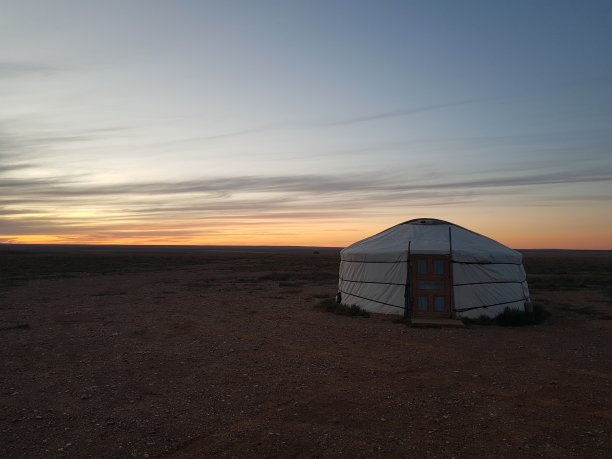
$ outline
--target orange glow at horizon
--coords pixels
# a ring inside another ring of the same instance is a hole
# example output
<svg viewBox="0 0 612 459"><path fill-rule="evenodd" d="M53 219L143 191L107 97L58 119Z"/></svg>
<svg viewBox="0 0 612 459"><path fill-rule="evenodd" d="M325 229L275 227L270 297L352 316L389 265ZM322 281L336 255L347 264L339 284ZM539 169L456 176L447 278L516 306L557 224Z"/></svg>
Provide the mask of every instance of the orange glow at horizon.
<svg viewBox="0 0 612 459"><path fill-rule="evenodd" d="M124 229L108 229L104 231L92 231L90 235L86 230L59 235L47 234L8 234L0 235L0 243L23 244L126 245L218 245L241 246L301 246L324 247L344 247L364 238L371 236L397 223L377 225L370 222L360 228L354 221L347 225L331 225L327 227L321 223L297 225L273 225L255 224L237 227L228 226L222 229L216 228L214 234L203 234L193 227L182 230L154 229L148 228L140 231L136 228ZM606 228L599 229L587 228L558 228L554 231L544 227L540 228L529 227L522 224L512 225L498 225L482 220L471 225L461 222L454 222L513 248L524 249L545 249L612 250L612 236Z"/></svg>

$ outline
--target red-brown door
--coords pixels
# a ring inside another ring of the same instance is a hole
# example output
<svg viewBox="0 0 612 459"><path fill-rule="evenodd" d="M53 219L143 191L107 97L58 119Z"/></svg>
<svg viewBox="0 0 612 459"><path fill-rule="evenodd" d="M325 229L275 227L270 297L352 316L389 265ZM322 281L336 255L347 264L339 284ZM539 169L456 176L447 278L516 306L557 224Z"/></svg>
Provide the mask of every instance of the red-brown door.
<svg viewBox="0 0 612 459"><path fill-rule="evenodd" d="M413 317L452 317L451 305L452 283L451 284L450 261L449 256L441 255L413 255L411 259L412 281L412 313Z"/></svg>

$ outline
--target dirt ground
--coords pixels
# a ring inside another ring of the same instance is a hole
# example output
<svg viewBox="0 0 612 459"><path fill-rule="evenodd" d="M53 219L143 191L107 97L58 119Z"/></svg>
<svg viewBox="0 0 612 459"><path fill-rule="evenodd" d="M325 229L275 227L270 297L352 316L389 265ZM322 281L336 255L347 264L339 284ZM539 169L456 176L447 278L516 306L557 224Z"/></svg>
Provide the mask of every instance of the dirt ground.
<svg viewBox="0 0 612 459"><path fill-rule="evenodd" d="M527 253L527 267L534 266L532 296L553 314L543 325L521 327L473 326L463 329L417 329L393 322L390 316L355 318L335 315L316 307L320 299L336 294L338 255L335 251L282 253L149 253L3 252L0 260L0 457L288 457L313 458L396 457L435 458L531 457L612 458L612 306L610 292L588 283L590 261L598 266L596 275L612 284L612 252L574 255L560 272L558 253ZM558 289L549 281L578 274L587 280L569 290Z"/></svg>

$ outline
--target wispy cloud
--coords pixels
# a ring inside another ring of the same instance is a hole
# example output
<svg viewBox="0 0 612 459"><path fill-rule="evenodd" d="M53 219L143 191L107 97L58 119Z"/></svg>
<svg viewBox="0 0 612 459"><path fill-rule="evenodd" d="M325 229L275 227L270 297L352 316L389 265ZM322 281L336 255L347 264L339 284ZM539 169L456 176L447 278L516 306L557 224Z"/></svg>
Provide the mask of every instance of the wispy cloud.
<svg viewBox="0 0 612 459"><path fill-rule="evenodd" d="M419 178L413 175L408 182L402 172L385 173L384 171L355 174L333 174L269 175L212 177L181 181L154 181L150 182L105 184L88 183L89 176L67 175L51 177L28 178L0 177L0 185L9 195L30 196L45 196L49 198L100 196L129 196L133 195L162 196L201 194L217 199L226 198L238 193L270 193L319 195L364 193L411 192L426 190L470 190L486 188L506 188L565 183L582 183L612 181L612 171L595 167L586 167L578 169L537 172L513 171L513 175L503 175L504 171L484 177L478 177L459 180L445 176ZM4 170L10 170L18 167L8 165Z"/></svg>
<svg viewBox="0 0 612 459"><path fill-rule="evenodd" d="M326 126L330 127L335 126L343 126L374 121L411 115L461 106L481 103L490 100L490 98L475 98L466 100L412 107L384 112L360 115L361 116L342 119L320 123L319 126Z"/></svg>
<svg viewBox="0 0 612 459"><path fill-rule="evenodd" d="M269 125L267 126L261 126L233 131L221 132L214 134L178 139L157 143L156 146L178 146L186 144L196 144L209 141L239 137L266 131L274 127L274 126Z"/></svg>
<svg viewBox="0 0 612 459"><path fill-rule="evenodd" d="M195 234L229 234L241 227L246 233L297 231L304 222L329 224L353 219L357 215L372 219L390 212L402 212L408 208L436 208L481 203L497 196L515 195L531 188L562 184L611 182L611 169L587 164L562 162L552 166L533 168L513 165L478 173L431 174L431 168L421 173L413 169L377 170L360 173L266 174L212 176L186 180L121 181L100 183L95 175L75 172L58 172L59 168L47 167L52 156L45 154L58 145L76 145L126 128L111 128L58 132L0 135L0 235L6 238L16 234L52 234L69 243L76 234L87 235L87 241L109 241L133 238L149 243L162 243L165 237L177 242L186 242ZM346 120L350 123L441 108L432 106ZM532 197L534 205L545 205L546 199ZM257 130L243 130L226 135L244 135ZM548 200L554 206L561 201Z"/></svg>
<svg viewBox="0 0 612 459"><path fill-rule="evenodd" d="M43 64L13 61L0 61L0 79L17 78L26 76L47 75L57 72L59 68Z"/></svg>
<svg viewBox="0 0 612 459"><path fill-rule="evenodd" d="M116 137L119 133L128 131L128 126L117 126L97 127L67 131L58 129L50 130L35 130L25 127L17 133L13 126L28 125L27 120L15 119L6 119L0 120L0 159L4 162L11 160L22 160L25 156L31 159L46 151L49 147L62 146L93 141L112 136Z"/></svg>
<svg viewBox="0 0 612 459"><path fill-rule="evenodd" d="M79 212L64 212L60 209L93 209L101 213L95 220L99 223L106 218L114 221L124 219L131 220L152 219L173 215L188 219L192 216L223 216L227 218L301 218L314 219L341 215L341 209L366 209L384 206L426 206L447 205L478 200L496 193L505 194L527 187L564 183L587 183L612 181L612 173L589 168L581 170L566 170L525 174L508 177L491 177L457 180L440 177L432 179L414 177L408 182L399 174L315 175L217 177L185 181L166 181L142 183L120 183L109 185L87 183L87 176L73 176L30 178L0 177L0 189L2 193L0 200L4 215L10 215L12 208L16 217L29 208L33 214L45 214L50 221L55 218L79 220Z"/></svg>
<svg viewBox="0 0 612 459"><path fill-rule="evenodd" d="M4 173L5 172L9 172L21 170L30 168L32 167L30 164L26 163L16 163L14 164L0 164L0 174ZM1 161L1 157L0 155L0 159Z"/></svg>

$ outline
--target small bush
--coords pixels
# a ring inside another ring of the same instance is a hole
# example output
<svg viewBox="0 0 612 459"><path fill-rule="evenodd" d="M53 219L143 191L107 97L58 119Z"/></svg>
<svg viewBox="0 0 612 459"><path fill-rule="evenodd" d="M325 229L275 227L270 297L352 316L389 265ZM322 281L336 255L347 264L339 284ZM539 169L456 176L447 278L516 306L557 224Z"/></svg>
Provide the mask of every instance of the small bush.
<svg viewBox="0 0 612 459"><path fill-rule="evenodd" d="M303 286L304 282L298 280L290 279L292 280L279 281L278 284L279 287L294 287Z"/></svg>
<svg viewBox="0 0 612 459"><path fill-rule="evenodd" d="M612 315L599 311L593 309L587 306L581 307L576 307L572 305L566 304L560 304L555 308L561 311L568 312L574 314L588 316L594 319L608 320L612 320Z"/></svg>
<svg viewBox="0 0 612 459"><path fill-rule="evenodd" d="M533 311L530 312L507 308L500 314L494 318L484 315L482 315L475 319L463 319L463 322L467 324L483 325L516 326L536 325L545 321L551 314L543 308L541 304L537 304L533 304Z"/></svg>
<svg viewBox="0 0 612 459"><path fill-rule="evenodd" d="M362 317L370 317L370 313L355 305L346 305L341 303L337 303L334 298L326 298L319 303L319 306L323 308L327 311L336 314L341 315L345 315L355 317L361 316Z"/></svg>
<svg viewBox="0 0 612 459"><path fill-rule="evenodd" d="M491 317L484 315L482 315L475 319L463 319L464 324L488 325L494 325L495 323L495 319Z"/></svg>
<svg viewBox="0 0 612 459"><path fill-rule="evenodd" d="M17 323L17 324L6 326L4 326L0 327L0 330L12 330L27 329L27 330L31 329L30 325L27 323Z"/></svg>
<svg viewBox="0 0 612 459"><path fill-rule="evenodd" d="M499 314L495 319L495 324L502 326L522 326L539 324L545 321L551 314L538 304L534 304L532 312L523 311L514 309L506 308L503 313Z"/></svg>

